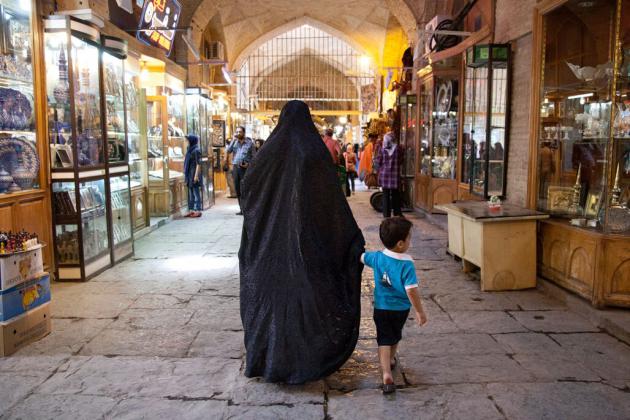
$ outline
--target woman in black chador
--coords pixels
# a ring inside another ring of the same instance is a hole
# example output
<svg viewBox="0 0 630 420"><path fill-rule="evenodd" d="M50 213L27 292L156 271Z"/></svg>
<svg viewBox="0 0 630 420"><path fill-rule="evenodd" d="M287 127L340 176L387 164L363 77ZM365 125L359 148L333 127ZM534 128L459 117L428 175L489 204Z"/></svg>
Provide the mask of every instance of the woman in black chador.
<svg viewBox="0 0 630 420"><path fill-rule="evenodd" d="M277 126L251 164L242 185L242 200L244 219L242 242L239 254L241 279L240 306L245 335L246 359L245 375L249 377L261 376L268 382L302 383L324 377L336 371L352 354L358 338L360 315L360 286L362 267L360 258L365 242L339 185L336 170L329 153L313 123L308 106L300 101L290 101L282 111Z"/></svg>

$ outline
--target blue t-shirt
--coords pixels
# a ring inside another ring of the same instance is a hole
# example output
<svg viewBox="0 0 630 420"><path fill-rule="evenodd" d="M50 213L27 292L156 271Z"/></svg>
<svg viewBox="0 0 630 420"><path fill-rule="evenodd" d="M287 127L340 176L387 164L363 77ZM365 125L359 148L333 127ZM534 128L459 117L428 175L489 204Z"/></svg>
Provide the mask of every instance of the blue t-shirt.
<svg viewBox="0 0 630 420"><path fill-rule="evenodd" d="M411 257L405 254L398 253L385 249L386 250L375 252L367 252L362 255L362 262L373 269L375 278L374 301L374 306L376 309L389 310L397 310L402 311L410 309L411 305L407 295L406 290L414 287L418 287L418 282L413 261Z"/></svg>

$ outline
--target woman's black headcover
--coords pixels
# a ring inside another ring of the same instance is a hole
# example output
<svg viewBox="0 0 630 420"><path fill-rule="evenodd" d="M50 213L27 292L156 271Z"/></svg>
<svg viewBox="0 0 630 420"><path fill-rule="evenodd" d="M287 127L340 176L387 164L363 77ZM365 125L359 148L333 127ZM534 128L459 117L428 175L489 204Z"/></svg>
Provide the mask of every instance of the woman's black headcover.
<svg viewBox="0 0 630 420"><path fill-rule="evenodd" d="M246 349L246 377L262 376L268 382L301 383L325 377L340 368L353 352L358 337L360 317L360 287L362 267L360 259L365 243L341 189L331 157L312 121L308 106L300 101L290 101L282 110L278 125L251 164L242 186L242 202L244 217L243 237L239 254L241 282L240 302Z"/></svg>

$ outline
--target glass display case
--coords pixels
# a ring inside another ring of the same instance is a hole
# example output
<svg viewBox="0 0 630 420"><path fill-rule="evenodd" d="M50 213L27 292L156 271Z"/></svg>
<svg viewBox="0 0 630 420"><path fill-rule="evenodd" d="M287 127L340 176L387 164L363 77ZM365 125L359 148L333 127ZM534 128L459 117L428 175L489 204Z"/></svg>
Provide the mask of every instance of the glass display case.
<svg viewBox="0 0 630 420"><path fill-rule="evenodd" d="M168 133L166 100L166 96L149 96L146 103L147 137L148 142L147 153L149 197L149 213L151 217L165 217L171 214L169 182L168 151Z"/></svg>
<svg viewBox="0 0 630 420"><path fill-rule="evenodd" d="M418 157L420 165L419 166L419 174L430 175L431 167L431 123L432 119L431 114L431 105L433 96L432 91L432 81L430 78L426 78L420 83L419 102L420 123L419 138L419 150Z"/></svg>
<svg viewBox="0 0 630 420"><path fill-rule="evenodd" d="M146 99L146 90L140 88L140 65L139 60L128 55L125 67L125 94L127 131L129 155L131 198L131 204L133 227L135 233L149 225L148 190L148 139Z"/></svg>
<svg viewBox="0 0 630 420"><path fill-rule="evenodd" d="M434 208L441 204L451 203L457 199L458 193L457 181L458 147L459 90L461 74L461 58L459 54L426 66L418 72L419 112L421 129L419 131L419 154L418 175L416 179L416 206L430 212L439 212Z"/></svg>
<svg viewBox="0 0 630 420"><path fill-rule="evenodd" d="M596 306L610 305L630 307L630 100L630 5L627 1L605 0L594 2L582 2L575 0L558 0L537 11L535 24L540 41L534 52L535 96L536 111L531 140L534 152L530 205L553 216L539 228L541 248L540 275L588 299Z"/></svg>
<svg viewBox="0 0 630 420"><path fill-rule="evenodd" d="M401 179L402 183L401 194L401 201L403 208L408 210L413 208L414 201L416 162L416 136L417 114L417 95L401 95L399 98L398 110L400 118L400 146L403 153L403 159L401 169Z"/></svg>
<svg viewBox="0 0 630 420"><path fill-rule="evenodd" d="M212 163L212 115L213 111L212 102L206 89L198 88L189 88L186 90L187 122L187 133L199 136L202 155L203 166L202 170L204 187L202 191L202 196L203 208L206 209L214 204L214 169Z"/></svg>
<svg viewBox="0 0 630 420"><path fill-rule="evenodd" d="M457 77L436 77L434 80L435 89L434 98L435 102L432 117L432 146L431 169L432 177L446 179L455 179L456 175L457 152L458 144L458 122L459 82Z"/></svg>
<svg viewBox="0 0 630 420"><path fill-rule="evenodd" d="M470 185L470 192L487 200L492 196L505 197L507 170L509 97L511 76L510 71L510 61L511 53L509 44L492 44L490 45L477 45L469 49L466 55L464 117L463 128L463 157L461 178L462 182Z"/></svg>
<svg viewBox="0 0 630 420"><path fill-rule="evenodd" d="M96 28L89 24L70 17L53 16L44 19L45 38L46 83L48 94L49 138L51 149L51 165L53 170L72 168L76 165L80 169L92 169L104 166L105 157L102 132L100 86L100 81L99 61L100 34ZM69 31L71 36L66 36Z"/></svg>
<svg viewBox="0 0 630 420"><path fill-rule="evenodd" d="M618 206L626 207L630 198L630 165L626 161L630 156L627 152L630 125L624 125L628 101L624 95L628 93L628 50L630 43L620 45L619 62L609 61L615 54L614 27L600 26L597 31L608 34L609 42L595 41L596 33L591 34L593 42L575 49L567 45L564 49L557 47L546 51L543 65L545 77L541 84L540 123L538 133L538 191L536 205L538 209L562 217L571 218L585 218L592 229L619 232L630 232L630 213L617 211ZM593 16L571 13L572 19L584 25L595 25L597 16L614 10L615 0L610 0L592 8ZM556 11L545 18L545 26L564 24ZM577 37L577 29L573 26L565 35ZM560 9L572 10L572 1ZM555 44L556 40L548 37L546 42ZM617 77L613 76L617 68Z"/></svg>
<svg viewBox="0 0 630 420"><path fill-rule="evenodd" d="M113 256L114 262L119 261L132 254L133 250L132 241L131 197L130 184L130 175L110 176L110 199L112 227L112 244L114 248Z"/></svg>
<svg viewBox="0 0 630 420"><path fill-rule="evenodd" d="M55 239L55 244L58 278L62 280L78 280L87 278L91 276L110 265L109 224L107 210L106 190L104 178L80 182L68 181L52 182L52 196Z"/></svg>
<svg viewBox="0 0 630 420"><path fill-rule="evenodd" d="M26 6L21 2L6 0L0 0L0 195L40 188L39 181L40 158L38 152L35 128L34 84L32 64L31 15L30 1Z"/></svg>
<svg viewBox="0 0 630 420"><path fill-rule="evenodd" d="M187 149L187 141L185 138L187 125L186 114L186 97L185 93L173 93L168 96L167 106L168 106L168 166L173 212L175 213L187 207L187 191L184 180L184 162Z"/></svg>
<svg viewBox="0 0 630 420"><path fill-rule="evenodd" d="M125 60L126 56L108 49L106 42L119 42L115 39L103 36L104 48L102 56L103 70L103 77L105 113L105 121L107 141L108 161L110 165L115 164L128 164L127 129L126 124L125 101L126 99L124 81L125 81ZM126 48L126 44L122 43Z"/></svg>

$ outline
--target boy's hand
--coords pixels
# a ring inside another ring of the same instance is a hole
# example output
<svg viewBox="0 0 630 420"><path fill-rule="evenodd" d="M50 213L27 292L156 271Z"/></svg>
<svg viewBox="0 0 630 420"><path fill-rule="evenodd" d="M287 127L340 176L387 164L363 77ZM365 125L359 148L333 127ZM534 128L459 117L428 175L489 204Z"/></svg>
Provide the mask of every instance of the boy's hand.
<svg viewBox="0 0 630 420"><path fill-rule="evenodd" d="M426 315L424 311L419 311L421 312L416 311L415 316L416 323L421 327L425 325L427 323L427 319Z"/></svg>

